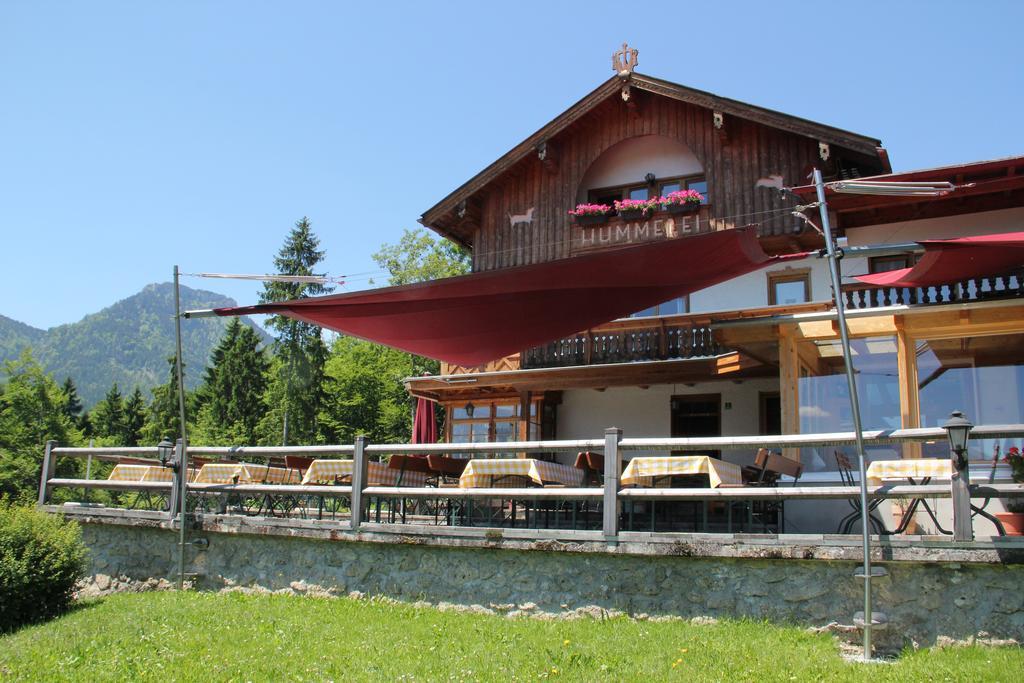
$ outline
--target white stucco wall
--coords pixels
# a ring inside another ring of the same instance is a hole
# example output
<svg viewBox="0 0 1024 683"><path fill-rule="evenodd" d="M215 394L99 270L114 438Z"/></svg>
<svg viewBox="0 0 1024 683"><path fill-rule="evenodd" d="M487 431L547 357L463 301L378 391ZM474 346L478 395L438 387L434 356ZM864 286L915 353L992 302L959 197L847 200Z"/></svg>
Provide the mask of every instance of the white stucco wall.
<svg viewBox="0 0 1024 683"><path fill-rule="evenodd" d="M900 222L848 229L847 234L850 245L901 243L924 239L944 239L967 236L1019 231L1024 230L1024 207L933 219Z"/></svg>
<svg viewBox="0 0 1024 683"><path fill-rule="evenodd" d="M600 391L589 389L568 390L563 392L562 402L558 409L557 433L560 439L602 438L607 427L620 427L626 437L667 437L670 433L670 398L675 395L721 394L721 426L723 435L753 435L759 432L759 392L770 392L779 390L776 378L743 380L738 385L730 380L696 383L692 386L681 384L652 385L647 390L636 387L615 387ZM743 465L752 463L755 451L726 451L721 454L725 460ZM655 452L631 451L626 454L627 458L637 455L655 455ZM562 454L563 461L572 462L571 454Z"/></svg>
<svg viewBox="0 0 1024 683"><path fill-rule="evenodd" d="M647 135L627 139L606 150L587 170L578 189L577 201L582 202L586 200L588 190L640 182L649 173L653 173L657 179L699 174L703 172L701 164L687 146L666 136Z"/></svg>
<svg viewBox="0 0 1024 683"><path fill-rule="evenodd" d="M785 265L776 265L756 271L716 286L693 293L690 297L690 312L701 313L761 307L768 306L768 274L775 272L798 271L811 269L811 301L829 301L831 297L830 277L826 260L815 257L811 257L800 261L790 262ZM843 259L842 268L845 283L849 281L848 276L866 273L868 268L867 259L861 258Z"/></svg>

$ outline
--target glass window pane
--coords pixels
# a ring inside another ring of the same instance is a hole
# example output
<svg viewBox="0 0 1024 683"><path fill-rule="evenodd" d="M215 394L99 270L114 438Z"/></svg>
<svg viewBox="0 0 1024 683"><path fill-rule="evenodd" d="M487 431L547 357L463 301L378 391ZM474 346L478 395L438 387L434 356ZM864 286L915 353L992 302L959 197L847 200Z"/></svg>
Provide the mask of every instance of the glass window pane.
<svg viewBox="0 0 1024 683"><path fill-rule="evenodd" d="M501 442L514 441L518 439L518 421L499 421L495 423L495 442Z"/></svg>
<svg viewBox="0 0 1024 683"><path fill-rule="evenodd" d="M648 199L648 187L640 187L638 188L631 188L629 191L629 199L642 200Z"/></svg>
<svg viewBox="0 0 1024 683"><path fill-rule="evenodd" d="M663 303L658 306L658 311L660 315L670 315L685 313L684 304L684 300L681 298L677 298Z"/></svg>
<svg viewBox="0 0 1024 683"><path fill-rule="evenodd" d="M869 271L872 273L878 273L892 271L909 267L908 261L908 257L904 256L887 256L869 259Z"/></svg>
<svg viewBox="0 0 1024 683"><path fill-rule="evenodd" d="M510 417L516 415L518 406L516 405L509 404L507 405L499 405L495 406L495 417Z"/></svg>
<svg viewBox="0 0 1024 683"><path fill-rule="evenodd" d="M629 317L642 317L653 316L657 315L658 308L659 307L655 306L635 313Z"/></svg>
<svg viewBox="0 0 1024 683"><path fill-rule="evenodd" d="M853 430L852 415L841 345L837 339L801 342L802 368L798 386L800 433L848 432ZM851 339L851 351L855 368L863 429L897 429L901 426L896 338L891 336ZM807 471L833 471L837 469L833 448L803 448L802 460ZM879 446L866 449L868 460L900 458L901 452L898 446Z"/></svg>
<svg viewBox="0 0 1024 683"><path fill-rule="evenodd" d="M467 423L452 423L452 442L466 442L469 440L470 430L470 425Z"/></svg>
<svg viewBox="0 0 1024 683"><path fill-rule="evenodd" d="M921 427L941 427L953 410L961 410L975 425L990 424L1012 424L1024 422L1024 334L918 341L916 350ZM997 446L1002 457L1011 445L1020 446L1020 439L973 439L969 440L969 458L991 460ZM943 441L921 446L923 456L948 457L948 445Z"/></svg>
<svg viewBox="0 0 1024 683"><path fill-rule="evenodd" d="M681 183L677 181L669 183L666 183L661 186L661 195L664 196L672 192L678 191L683 188L681 188Z"/></svg>
<svg viewBox="0 0 1024 683"><path fill-rule="evenodd" d="M774 303L778 305L803 303L807 301L805 280L778 281L774 281L772 285L774 292Z"/></svg>
<svg viewBox="0 0 1024 683"><path fill-rule="evenodd" d="M700 179L702 180L692 180L687 183L687 188L697 191L704 196L703 204L706 204L708 200L708 194L707 190L708 188L706 180Z"/></svg>
<svg viewBox="0 0 1024 683"><path fill-rule="evenodd" d="M489 425L486 423L474 423L472 426L472 436L471 441L475 443L484 442L488 442L489 430Z"/></svg>
<svg viewBox="0 0 1024 683"><path fill-rule="evenodd" d="M457 407L452 409L452 419L455 420L461 419L465 419L469 417L464 407Z"/></svg>

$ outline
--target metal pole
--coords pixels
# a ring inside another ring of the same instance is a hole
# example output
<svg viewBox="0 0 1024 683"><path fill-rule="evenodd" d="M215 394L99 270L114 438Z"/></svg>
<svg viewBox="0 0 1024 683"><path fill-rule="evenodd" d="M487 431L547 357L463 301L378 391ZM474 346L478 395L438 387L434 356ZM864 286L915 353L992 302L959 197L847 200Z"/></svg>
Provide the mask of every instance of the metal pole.
<svg viewBox="0 0 1024 683"><path fill-rule="evenodd" d="M176 372L178 387L178 393L180 428L181 435L178 445L178 470L180 486L178 502L179 506L179 537L178 560L179 578L178 583L179 591L184 589L186 520L187 498L188 460L187 450L188 444L185 405L185 392L183 382L183 368L179 276L179 270L176 264L173 271L174 289L176 345Z"/></svg>
<svg viewBox="0 0 1024 683"><path fill-rule="evenodd" d="M870 543L866 473L863 436L858 396L841 287L841 280L839 260L831 230L822 175L820 169L814 168L813 177L816 189L829 266L850 399L858 462L862 532L864 588L864 649L863 658L867 660L871 659L872 602Z"/></svg>

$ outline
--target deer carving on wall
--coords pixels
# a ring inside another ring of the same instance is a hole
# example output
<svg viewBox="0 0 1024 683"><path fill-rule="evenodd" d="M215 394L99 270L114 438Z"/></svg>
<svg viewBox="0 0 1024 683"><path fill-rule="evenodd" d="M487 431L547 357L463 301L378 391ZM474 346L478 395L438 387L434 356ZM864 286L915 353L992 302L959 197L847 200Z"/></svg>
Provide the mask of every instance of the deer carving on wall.
<svg viewBox="0 0 1024 683"><path fill-rule="evenodd" d="M524 224L528 225L532 224L535 207L531 207L525 214L508 214L510 222L510 227L514 229L518 225Z"/></svg>

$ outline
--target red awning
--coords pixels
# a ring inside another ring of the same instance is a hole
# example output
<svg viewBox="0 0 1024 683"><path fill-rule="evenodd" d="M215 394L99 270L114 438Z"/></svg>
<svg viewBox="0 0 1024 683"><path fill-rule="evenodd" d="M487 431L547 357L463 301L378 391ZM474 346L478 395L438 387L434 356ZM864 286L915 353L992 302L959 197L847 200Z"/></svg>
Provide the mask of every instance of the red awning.
<svg viewBox="0 0 1024 683"><path fill-rule="evenodd" d="M913 267L859 276L855 279L870 285L900 287L922 287L955 282L970 278L1004 273L1024 265L1024 232L1018 232L940 240L920 241L926 252Z"/></svg>
<svg viewBox="0 0 1024 683"><path fill-rule="evenodd" d="M416 354L466 366L476 366L551 341L722 282L757 269L773 261L759 246L755 227L721 231L609 250L544 263L475 273L469 275L396 287L251 306L215 309L217 315L280 314Z"/></svg>

